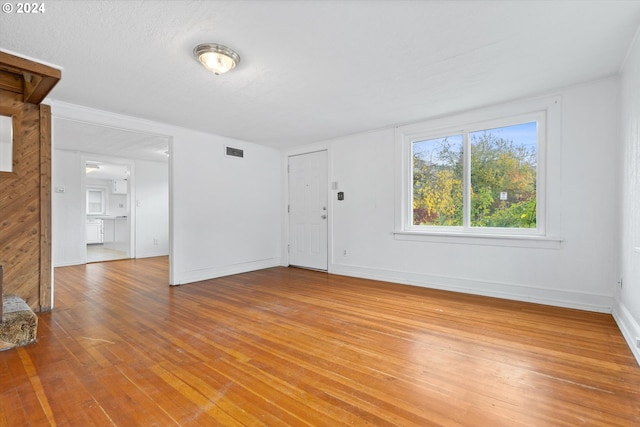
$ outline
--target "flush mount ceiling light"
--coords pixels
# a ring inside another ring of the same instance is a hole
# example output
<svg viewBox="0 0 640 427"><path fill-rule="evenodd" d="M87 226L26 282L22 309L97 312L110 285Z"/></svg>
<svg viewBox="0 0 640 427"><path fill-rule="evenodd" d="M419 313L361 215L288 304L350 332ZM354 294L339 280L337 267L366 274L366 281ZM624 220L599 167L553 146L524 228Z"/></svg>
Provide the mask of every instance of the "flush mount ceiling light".
<svg viewBox="0 0 640 427"><path fill-rule="evenodd" d="M223 45L212 43L205 43L195 47L193 52L197 60L207 69L217 75L225 73L237 66L240 61L240 56L233 50Z"/></svg>
<svg viewBox="0 0 640 427"><path fill-rule="evenodd" d="M89 173L100 169L100 165L97 163L86 163L86 173Z"/></svg>

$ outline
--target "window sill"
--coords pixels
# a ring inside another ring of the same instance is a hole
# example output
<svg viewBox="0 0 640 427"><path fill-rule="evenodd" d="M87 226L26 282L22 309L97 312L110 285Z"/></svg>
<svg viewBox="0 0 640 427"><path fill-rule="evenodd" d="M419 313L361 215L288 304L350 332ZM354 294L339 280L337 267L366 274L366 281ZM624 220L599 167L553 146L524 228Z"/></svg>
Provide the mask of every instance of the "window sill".
<svg viewBox="0 0 640 427"><path fill-rule="evenodd" d="M457 244L493 246L547 249L558 249L561 247L562 239L545 236L524 236L489 234L477 234L446 232L436 232L396 231L393 233L396 240Z"/></svg>

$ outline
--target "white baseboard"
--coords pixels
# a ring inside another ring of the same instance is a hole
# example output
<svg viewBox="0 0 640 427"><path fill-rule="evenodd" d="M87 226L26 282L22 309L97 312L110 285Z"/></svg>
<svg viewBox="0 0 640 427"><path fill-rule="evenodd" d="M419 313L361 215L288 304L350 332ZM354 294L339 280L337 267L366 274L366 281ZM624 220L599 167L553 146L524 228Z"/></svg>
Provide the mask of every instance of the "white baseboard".
<svg viewBox="0 0 640 427"><path fill-rule="evenodd" d="M53 264L54 269L55 268L60 267L72 266L77 265L81 265L86 264L86 260L75 260L77 261L72 261L58 262Z"/></svg>
<svg viewBox="0 0 640 427"><path fill-rule="evenodd" d="M204 269L188 271L179 273L174 285L179 285L201 281L226 276L258 270L280 266L281 260L280 258L270 258L272 259L259 260L255 261L224 266L213 267Z"/></svg>
<svg viewBox="0 0 640 427"><path fill-rule="evenodd" d="M628 310L621 302L616 299L614 302L614 306L612 315L635 358L640 366L640 350L638 346L640 338L640 325L636 321Z"/></svg>
<svg viewBox="0 0 640 427"><path fill-rule="evenodd" d="M555 289L533 287L516 284L491 282L461 278L414 273L334 264L330 266L330 273L417 286L507 299L604 313L611 313L613 304L613 296L559 290Z"/></svg>
<svg viewBox="0 0 640 427"><path fill-rule="evenodd" d="M137 253L135 259L144 258L159 257L163 256L167 256L169 255L168 252L164 251L166 252L153 252L138 254Z"/></svg>

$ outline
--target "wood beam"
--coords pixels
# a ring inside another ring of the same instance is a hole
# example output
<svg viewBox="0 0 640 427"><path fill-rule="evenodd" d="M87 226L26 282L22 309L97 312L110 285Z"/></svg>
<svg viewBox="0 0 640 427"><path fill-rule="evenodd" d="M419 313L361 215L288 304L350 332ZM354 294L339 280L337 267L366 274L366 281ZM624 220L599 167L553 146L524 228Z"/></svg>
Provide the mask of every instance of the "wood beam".
<svg viewBox="0 0 640 427"><path fill-rule="evenodd" d="M40 294L39 298L40 304L40 311L50 311L52 308L51 300L52 288L51 229L51 114L51 109L49 105L40 104Z"/></svg>
<svg viewBox="0 0 640 427"><path fill-rule="evenodd" d="M56 68L2 52L0 52L0 75L11 74L19 76L20 80L20 84L19 93L24 93L24 103L40 104L61 78L61 71ZM0 78L0 87L16 92L18 88L15 83L10 80L4 82L5 85L9 85L12 88L4 88L3 83L3 78ZM4 76L5 80L12 76Z"/></svg>
<svg viewBox="0 0 640 427"><path fill-rule="evenodd" d="M0 89L1 89L16 93L23 93L24 87L23 79L21 75L6 71L0 69Z"/></svg>

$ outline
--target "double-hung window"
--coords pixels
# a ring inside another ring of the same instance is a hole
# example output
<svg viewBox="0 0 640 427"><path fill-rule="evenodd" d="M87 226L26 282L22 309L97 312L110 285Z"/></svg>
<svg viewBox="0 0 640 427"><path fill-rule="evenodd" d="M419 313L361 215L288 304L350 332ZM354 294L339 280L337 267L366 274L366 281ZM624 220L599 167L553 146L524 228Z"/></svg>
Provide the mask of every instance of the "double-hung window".
<svg viewBox="0 0 640 427"><path fill-rule="evenodd" d="M106 214L106 192L105 188L95 188L87 188L86 193L86 213L90 215L102 215Z"/></svg>
<svg viewBox="0 0 640 427"><path fill-rule="evenodd" d="M398 218L395 235L433 235L459 237L540 239L548 237L547 150L549 130L548 115L558 102L554 100L547 109L534 106L523 108L517 114L508 114L508 109L497 112L478 112L461 117L400 127L397 132L397 141L401 164Z"/></svg>

